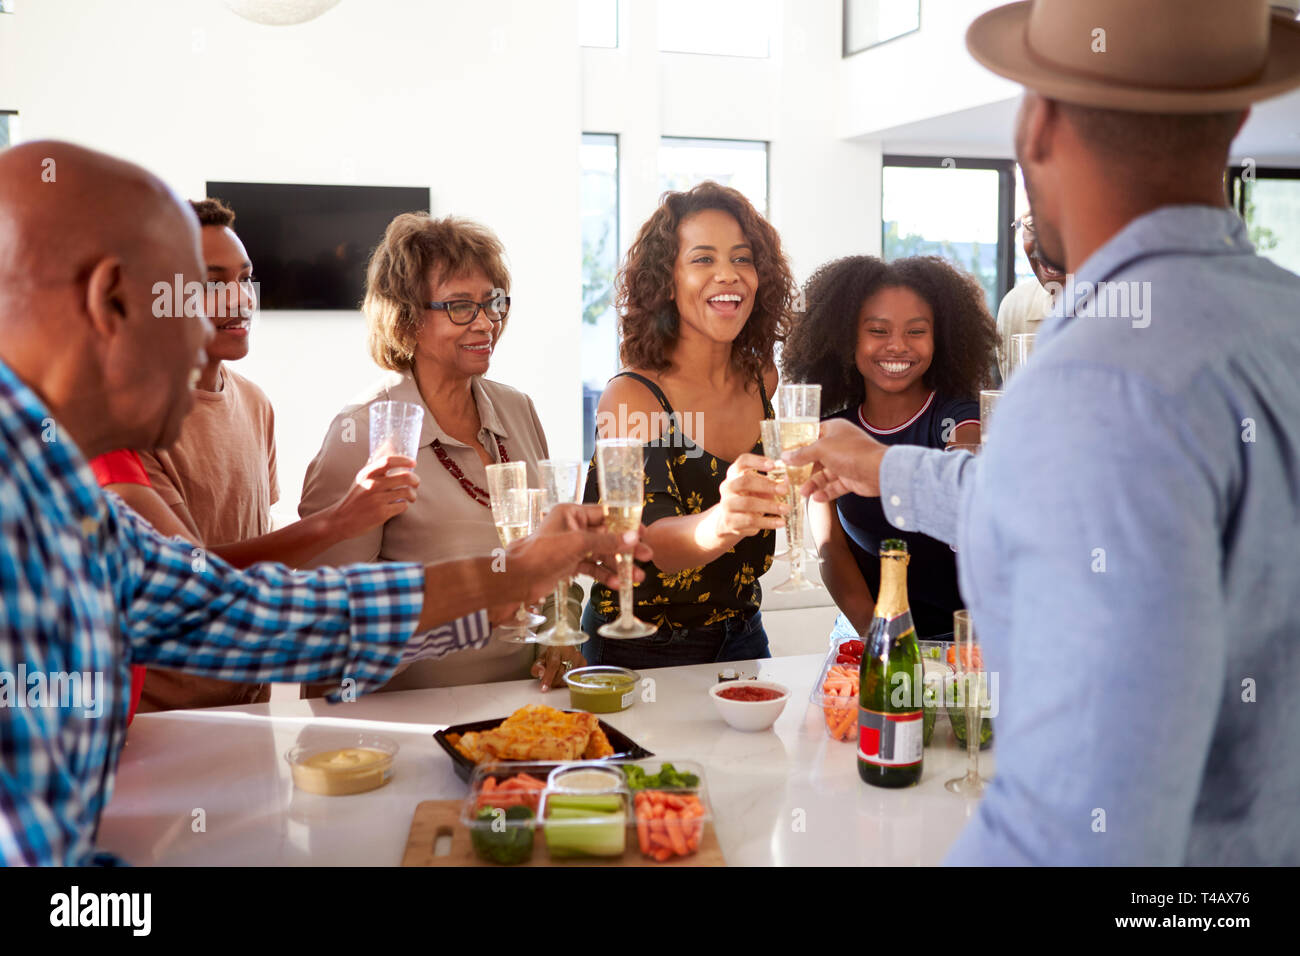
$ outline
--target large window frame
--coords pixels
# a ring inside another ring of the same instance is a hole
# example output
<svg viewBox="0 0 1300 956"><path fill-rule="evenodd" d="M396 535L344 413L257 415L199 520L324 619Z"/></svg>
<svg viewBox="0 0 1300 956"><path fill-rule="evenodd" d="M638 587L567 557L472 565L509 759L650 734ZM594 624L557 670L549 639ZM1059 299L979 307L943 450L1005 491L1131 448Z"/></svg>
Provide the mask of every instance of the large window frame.
<svg viewBox="0 0 1300 956"><path fill-rule="evenodd" d="M614 189L613 206L614 210L611 239L614 245L615 275L622 260L622 137L617 133L594 130L584 130L581 135L580 142L586 142L589 137L611 140L614 151L614 164L613 177ZM580 373L583 401L583 425L582 444L584 461L590 460L594 452L594 435L595 405L599 398L599 390L593 395L588 394L586 382L586 369L581 369ZM614 371L619 369L619 343L616 336L614 351ZM583 252L585 258L585 242Z"/></svg>
<svg viewBox="0 0 1300 956"><path fill-rule="evenodd" d="M666 145L697 146L706 147L710 144L718 144L724 148L729 144L743 144L747 147L761 146L764 157L764 190L763 203L759 211L765 219L770 217L771 189L772 185L771 166L771 142L767 140L759 140L734 137L702 137L661 135L658 148L662 149ZM663 169L661 165L657 171L662 185Z"/></svg>
<svg viewBox="0 0 1300 956"><path fill-rule="evenodd" d="M881 251L885 249L884 188L883 168L891 166L914 168L990 170L998 172L999 180L996 273L997 299L998 303L1015 286L1015 238L1014 233L1016 190L1016 164L1014 160L962 157L945 157L896 154L885 154L882 159L881 202Z"/></svg>

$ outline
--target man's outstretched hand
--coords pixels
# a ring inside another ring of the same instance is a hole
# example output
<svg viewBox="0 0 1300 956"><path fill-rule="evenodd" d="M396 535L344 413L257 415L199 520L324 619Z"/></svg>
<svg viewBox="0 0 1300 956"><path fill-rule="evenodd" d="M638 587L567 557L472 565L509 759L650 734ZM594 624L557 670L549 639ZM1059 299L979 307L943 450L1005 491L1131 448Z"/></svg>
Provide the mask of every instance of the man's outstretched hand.
<svg viewBox="0 0 1300 956"><path fill-rule="evenodd" d="M526 602L540 600L553 591L555 585L562 579L585 574L614 589L619 585L614 556L619 552L631 551L637 560L648 561L654 557L651 549L639 539L645 527L623 534L614 534L603 529L604 515L600 505L563 504L552 509L536 532L511 544L506 552L506 572L512 583L521 582L526 591ZM634 568L634 584L644 579L644 571Z"/></svg>
<svg viewBox="0 0 1300 956"><path fill-rule="evenodd" d="M789 465L816 463L817 467L809 481L802 486L800 493L819 502L827 502L849 493L867 497L879 497L879 472L881 460L888 446L881 444L847 421L832 419L821 424L819 439L808 446L783 453L782 459Z"/></svg>

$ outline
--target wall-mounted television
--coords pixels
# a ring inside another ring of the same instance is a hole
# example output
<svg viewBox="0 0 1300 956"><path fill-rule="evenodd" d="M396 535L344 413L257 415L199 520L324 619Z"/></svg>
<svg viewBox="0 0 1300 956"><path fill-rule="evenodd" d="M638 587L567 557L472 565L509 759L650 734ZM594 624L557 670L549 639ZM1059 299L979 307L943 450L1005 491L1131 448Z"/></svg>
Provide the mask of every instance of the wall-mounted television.
<svg viewBox="0 0 1300 956"><path fill-rule="evenodd" d="M364 294L364 274L369 257L391 220L399 213L430 210L430 190L426 187L335 186L221 182L208 181L207 196L225 201L237 213L234 227L249 252L260 288L262 310L352 310L359 306Z"/></svg>

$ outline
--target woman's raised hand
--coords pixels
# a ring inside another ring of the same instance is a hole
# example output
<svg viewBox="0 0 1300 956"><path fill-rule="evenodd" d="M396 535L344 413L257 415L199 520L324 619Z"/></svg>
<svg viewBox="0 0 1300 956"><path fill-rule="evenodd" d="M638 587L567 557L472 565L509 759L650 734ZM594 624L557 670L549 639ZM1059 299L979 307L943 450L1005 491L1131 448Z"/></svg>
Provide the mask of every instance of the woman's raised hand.
<svg viewBox="0 0 1300 956"><path fill-rule="evenodd" d="M784 480L775 480L769 476L777 467L776 463L763 456L746 453L739 456L730 466L720 486L721 499L716 507L715 527L720 536L748 537L765 530L774 530L785 526L785 516L790 510L784 499L786 487Z"/></svg>

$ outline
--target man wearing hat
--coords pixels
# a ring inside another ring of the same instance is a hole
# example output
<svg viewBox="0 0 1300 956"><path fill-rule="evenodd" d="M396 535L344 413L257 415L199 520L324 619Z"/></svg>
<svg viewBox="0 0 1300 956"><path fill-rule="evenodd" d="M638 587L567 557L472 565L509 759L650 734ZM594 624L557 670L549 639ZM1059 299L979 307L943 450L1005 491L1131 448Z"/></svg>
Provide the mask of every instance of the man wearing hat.
<svg viewBox="0 0 1300 956"><path fill-rule="evenodd" d="M1300 863L1299 791L1300 569L1294 557L1300 516L1300 278L1255 255L1242 222L1225 203L1223 181L1229 148L1252 103L1300 86L1300 28L1292 17L1272 16L1266 0L1034 0L993 9L972 24L966 42L977 61L1027 87L1014 134L1043 258L1067 271L1065 287L1041 330L1032 361L1011 380L979 457L876 444L857 429L825 426L821 440L787 460L821 462L815 495L879 494L890 522L956 544L961 580L990 669L999 671L996 773L948 861L961 864L1189 864Z"/></svg>

